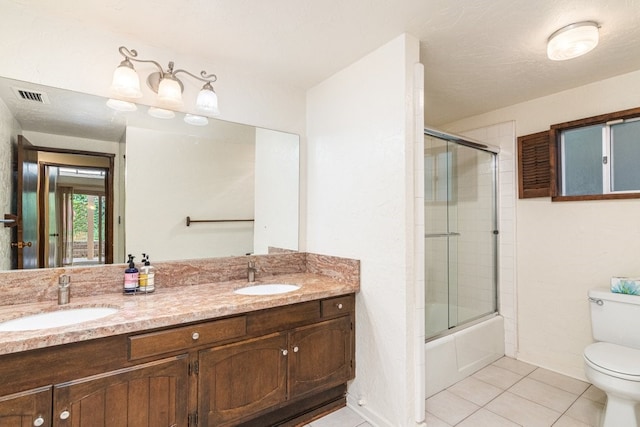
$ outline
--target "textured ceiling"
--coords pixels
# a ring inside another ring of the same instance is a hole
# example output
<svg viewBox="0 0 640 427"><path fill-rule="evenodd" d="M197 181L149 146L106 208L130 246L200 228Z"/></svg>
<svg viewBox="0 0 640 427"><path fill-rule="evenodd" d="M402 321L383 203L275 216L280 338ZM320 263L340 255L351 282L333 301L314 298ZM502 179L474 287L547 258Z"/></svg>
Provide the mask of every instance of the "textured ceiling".
<svg viewBox="0 0 640 427"><path fill-rule="evenodd" d="M640 0L269 0L18 0L21 4L40 8L52 14L141 40L152 45L200 57L207 63L227 63L247 67L271 79L304 88L310 88L403 32L408 32L421 39L421 61L425 66L425 114L427 124L436 126L444 123L617 75L640 69ZM546 40L549 34L569 23L592 19L601 24L601 43L595 50L582 58L554 63L546 58Z"/></svg>

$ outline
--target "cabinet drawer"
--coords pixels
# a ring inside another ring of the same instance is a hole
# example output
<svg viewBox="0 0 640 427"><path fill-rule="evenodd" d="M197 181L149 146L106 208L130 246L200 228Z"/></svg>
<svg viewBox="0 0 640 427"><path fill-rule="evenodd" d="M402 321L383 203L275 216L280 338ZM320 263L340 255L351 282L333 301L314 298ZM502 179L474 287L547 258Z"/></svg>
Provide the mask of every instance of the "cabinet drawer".
<svg viewBox="0 0 640 427"><path fill-rule="evenodd" d="M320 306L317 300L308 302L275 308L263 310L249 314L247 330L250 335L255 335L264 334L276 331L280 331L319 320L320 318Z"/></svg>
<svg viewBox="0 0 640 427"><path fill-rule="evenodd" d="M129 337L129 359L133 360L181 350L187 350L192 347L216 342L246 335L246 316L240 316L231 318L218 320L167 330L138 335Z"/></svg>
<svg viewBox="0 0 640 427"><path fill-rule="evenodd" d="M351 312L353 310L354 302L354 298L352 295L351 295L332 298L321 301L321 309L322 317L329 317L347 313Z"/></svg>

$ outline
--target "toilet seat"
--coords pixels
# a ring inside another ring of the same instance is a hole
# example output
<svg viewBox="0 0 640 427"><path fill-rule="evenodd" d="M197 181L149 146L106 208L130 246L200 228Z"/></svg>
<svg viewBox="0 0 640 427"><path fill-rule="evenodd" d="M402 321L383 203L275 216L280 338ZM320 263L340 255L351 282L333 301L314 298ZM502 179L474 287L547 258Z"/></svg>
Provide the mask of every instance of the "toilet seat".
<svg viewBox="0 0 640 427"><path fill-rule="evenodd" d="M592 368L600 371L608 375L632 381L640 382L640 349L636 349L605 342L597 342L586 347L584 351L584 359Z"/></svg>

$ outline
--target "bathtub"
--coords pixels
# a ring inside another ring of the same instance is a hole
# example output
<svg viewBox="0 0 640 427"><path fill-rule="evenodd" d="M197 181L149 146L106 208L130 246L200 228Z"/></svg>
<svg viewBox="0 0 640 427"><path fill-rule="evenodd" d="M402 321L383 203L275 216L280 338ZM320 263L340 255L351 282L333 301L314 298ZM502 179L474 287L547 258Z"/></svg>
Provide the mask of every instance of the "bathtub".
<svg viewBox="0 0 640 427"><path fill-rule="evenodd" d="M504 322L503 317L497 314L493 314L469 326L463 326L452 329L450 334L428 341L425 345L425 367L426 397L430 397L488 365L504 356Z"/></svg>

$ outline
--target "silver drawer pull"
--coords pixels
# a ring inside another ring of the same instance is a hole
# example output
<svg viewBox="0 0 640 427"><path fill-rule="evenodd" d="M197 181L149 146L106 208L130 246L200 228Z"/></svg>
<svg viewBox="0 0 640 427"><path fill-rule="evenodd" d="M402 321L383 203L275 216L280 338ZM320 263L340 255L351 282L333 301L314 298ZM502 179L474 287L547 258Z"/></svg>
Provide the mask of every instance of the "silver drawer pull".
<svg viewBox="0 0 640 427"><path fill-rule="evenodd" d="M343 308L343 304L341 303L337 303L339 304L336 304L337 309L341 310Z"/></svg>
<svg viewBox="0 0 640 427"><path fill-rule="evenodd" d="M61 412L59 417L60 419L65 420L69 418L70 416L70 412L67 410L65 410Z"/></svg>
<svg viewBox="0 0 640 427"><path fill-rule="evenodd" d="M288 351L286 349L282 349L281 352L283 356L287 356L288 355Z"/></svg>
<svg viewBox="0 0 640 427"><path fill-rule="evenodd" d="M45 421L43 417L41 416L37 416L39 417L34 420L33 424L35 427L39 427L43 425Z"/></svg>
<svg viewBox="0 0 640 427"><path fill-rule="evenodd" d="M592 297L588 297L589 301L595 303L600 306L602 306L604 305L604 301L601 299L594 298Z"/></svg>
<svg viewBox="0 0 640 427"><path fill-rule="evenodd" d="M299 351L299 347L298 346L294 346L293 349L294 353L297 353Z"/></svg>
<svg viewBox="0 0 640 427"><path fill-rule="evenodd" d="M194 341L199 339L200 336L198 332L193 332L192 337L192 338Z"/></svg>

